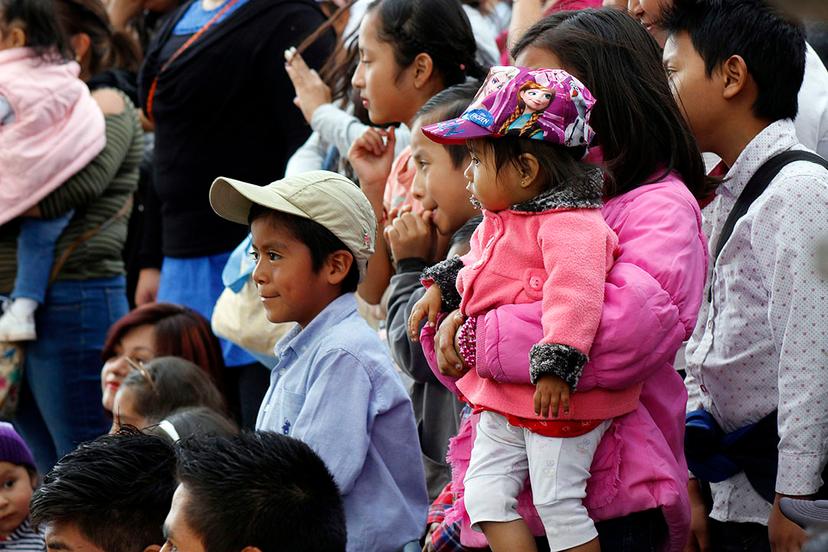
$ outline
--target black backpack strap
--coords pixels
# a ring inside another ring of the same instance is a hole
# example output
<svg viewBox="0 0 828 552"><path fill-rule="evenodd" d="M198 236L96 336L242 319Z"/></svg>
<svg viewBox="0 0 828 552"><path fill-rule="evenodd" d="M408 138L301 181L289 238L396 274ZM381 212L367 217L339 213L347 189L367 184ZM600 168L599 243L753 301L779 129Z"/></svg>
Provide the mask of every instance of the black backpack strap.
<svg viewBox="0 0 828 552"><path fill-rule="evenodd" d="M753 202L764 192L770 183L785 166L796 161L807 161L818 164L828 169L828 161L814 153L802 150L788 150L774 156L765 162L753 175L738 198L727 218L720 234L712 261L714 266L724 246L730 237L738 220L744 216ZM712 300L712 285L708 295L708 301Z"/></svg>

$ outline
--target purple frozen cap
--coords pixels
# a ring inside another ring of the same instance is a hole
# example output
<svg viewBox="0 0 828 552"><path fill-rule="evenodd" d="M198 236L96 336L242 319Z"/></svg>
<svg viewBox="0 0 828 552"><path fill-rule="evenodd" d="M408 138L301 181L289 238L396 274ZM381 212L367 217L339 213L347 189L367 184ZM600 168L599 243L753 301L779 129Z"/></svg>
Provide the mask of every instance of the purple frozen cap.
<svg viewBox="0 0 828 552"><path fill-rule="evenodd" d="M455 144L478 138L510 136L541 140L567 147L589 146L594 134L589 124L590 115L595 99L586 87L577 79L562 69L533 69L511 66L498 66L491 69L483 85L470 105L459 118L428 125L421 129L428 138L440 144Z"/></svg>

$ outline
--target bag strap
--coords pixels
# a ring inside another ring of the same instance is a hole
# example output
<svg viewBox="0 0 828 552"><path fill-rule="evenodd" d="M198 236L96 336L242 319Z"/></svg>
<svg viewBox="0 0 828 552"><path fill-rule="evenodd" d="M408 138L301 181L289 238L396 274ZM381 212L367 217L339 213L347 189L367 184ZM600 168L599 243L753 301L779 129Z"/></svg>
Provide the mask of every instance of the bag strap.
<svg viewBox="0 0 828 552"><path fill-rule="evenodd" d="M69 258L79 246L86 242L110 226L119 219L130 214L133 206L133 197L131 194L122 207L111 217L100 224L86 231L73 241L62 253L56 260L51 271L49 282L54 282L65 264Z"/></svg>
<svg viewBox="0 0 828 552"><path fill-rule="evenodd" d="M771 157L756 171L746 185L728 216L720 234L712 261L715 264L724 246L732 235L735 225L747 212L752 203L765 191L771 182L786 165L798 161L806 161L818 164L828 169L828 161L814 153L802 150L788 150ZM712 285L708 294L708 301L712 301Z"/></svg>

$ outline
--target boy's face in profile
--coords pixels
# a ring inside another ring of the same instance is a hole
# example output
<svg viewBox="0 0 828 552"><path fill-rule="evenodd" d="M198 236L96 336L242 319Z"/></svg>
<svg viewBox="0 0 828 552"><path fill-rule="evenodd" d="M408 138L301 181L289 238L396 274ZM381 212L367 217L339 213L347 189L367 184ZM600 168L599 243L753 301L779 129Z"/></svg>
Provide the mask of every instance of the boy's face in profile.
<svg viewBox="0 0 828 552"><path fill-rule="evenodd" d="M205 548L200 535L196 533L189 523L187 515L189 507L190 494L184 484L179 484L173 496L170 511L167 516L164 525L163 530L166 541L160 552L205 552Z"/></svg>
<svg viewBox="0 0 828 552"><path fill-rule="evenodd" d="M273 323L296 322L304 327L323 310L329 301L330 285L323 275L323 270L313 271L310 251L306 245L295 238L290 230L277 220L267 216L261 216L251 223L252 244L256 265L253 275L268 320Z"/></svg>
<svg viewBox="0 0 828 552"><path fill-rule="evenodd" d="M711 77L707 75L704 61L694 47L688 33L682 32L668 37L663 54L663 62L673 94L699 145L701 151L715 151L710 139L720 118L722 95L714 78L718 72L716 70Z"/></svg>
<svg viewBox="0 0 828 552"><path fill-rule="evenodd" d="M4 538L11 534L29 515L29 503L33 494L34 483L28 471L25 467L7 462L0 462L0 537Z"/></svg>

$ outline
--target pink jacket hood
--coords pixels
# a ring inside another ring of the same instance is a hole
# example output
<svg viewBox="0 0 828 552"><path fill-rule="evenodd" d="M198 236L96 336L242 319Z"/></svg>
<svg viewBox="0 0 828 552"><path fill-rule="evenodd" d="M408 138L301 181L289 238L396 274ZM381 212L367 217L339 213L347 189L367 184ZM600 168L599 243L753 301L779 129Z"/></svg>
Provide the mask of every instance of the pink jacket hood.
<svg viewBox="0 0 828 552"><path fill-rule="evenodd" d="M0 127L0 224L4 224L34 206L47 195L84 167L102 151L105 145L105 124L103 115L86 86L78 77L80 69L77 63L48 63L28 48L15 48L0 52L0 95L4 96L12 108L15 118L13 122Z"/></svg>
<svg viewBox="0 0 828 552"><path fill-rule="evenodd" d="M688 478L683 448L686 390L673 365L675 354L692 332L702 298L707 265L707 253L698 203L676 175L672 173L661 181L641 187L607 201L601 212L619 238L619 253L605 285L605 301L600 323L579 387L618 390L642 383L640 403L634 411L616 419L599 446L594 459L585 503L596 522L654 508L661 508L669 528L668 551L682 551L689 532L690 511L686 487ZM542 304L538 303L500 307L477 318L478 367L485 365L493 378L502 382L524 383L528 381L528 349L542 337ZM453 467L453 490L459 499L450 515L463 522L462 543L468 546L486 546L483 535L470 529L462 500L462 480L468 465L475 424L474 416L462 426L448 453ZM455 380L443 376L436 369L432 330L426 326L422 339L423 349L438 378L456 392ZM538 536L544 532L532 505L528 488L519 500L519 510Z"/></svg>

